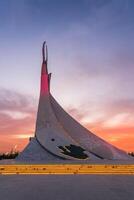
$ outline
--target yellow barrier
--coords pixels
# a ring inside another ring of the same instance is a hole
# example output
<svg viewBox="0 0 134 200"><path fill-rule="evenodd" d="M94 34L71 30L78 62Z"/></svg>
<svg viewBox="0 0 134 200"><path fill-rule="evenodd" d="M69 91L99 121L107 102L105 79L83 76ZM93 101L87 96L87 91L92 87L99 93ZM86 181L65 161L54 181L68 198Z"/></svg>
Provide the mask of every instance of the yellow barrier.
<svg viewBox="0 0 134 200"><path fill-rule="evenodd" d="M9 174L129 174L134 175L134 165L109 165L111 164L103 165L104 164L100 165L78 164L41 164L43 165L35 164L32 165L28 164L20 164L16 165L0 165L0 174L4 174L2 175Z"/></svg>

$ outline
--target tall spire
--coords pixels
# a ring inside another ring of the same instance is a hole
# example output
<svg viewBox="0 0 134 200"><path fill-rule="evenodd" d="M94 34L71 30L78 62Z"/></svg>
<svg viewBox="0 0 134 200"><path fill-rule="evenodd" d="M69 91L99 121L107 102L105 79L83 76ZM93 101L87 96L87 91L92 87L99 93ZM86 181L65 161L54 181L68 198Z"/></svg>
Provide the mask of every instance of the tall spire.
<svg viewBox="0 0 134 200"><path fill-rule="evenodd" d="M52 73L48 74L47 64L48 60L48 51L46 43L46 41L44 41L42 47L42 60L43 58L42 62L41 77L41 94L43 95L47 93L49 93L50 89L50 82L51 74Z"/></svg>

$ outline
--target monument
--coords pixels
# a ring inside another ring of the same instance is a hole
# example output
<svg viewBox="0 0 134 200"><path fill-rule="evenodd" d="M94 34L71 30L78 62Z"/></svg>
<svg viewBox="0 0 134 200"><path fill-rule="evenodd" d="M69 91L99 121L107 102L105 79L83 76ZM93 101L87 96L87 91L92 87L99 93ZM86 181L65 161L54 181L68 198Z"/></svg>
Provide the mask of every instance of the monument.
<svg viewBox="0 0 134 200"><path fill-rule="evenodd" d="M62 161L71 160L71 162L78 160L82 162L90 160L99 160L103 159L112 160L125 160L130 159L126 152L123 151L105 141L88 130L84 127L78 122L69 115L57 102L52 95L50 91L50 87L51 73L48 73L48 52L46 42L43 42L42 53L43 59L41 73L41 80L40 95L37 115L35 135L32 139L31 137L29 143L26 147L19 155L16 160L22 161L41 161L45 162L50 161Z"/></svg>

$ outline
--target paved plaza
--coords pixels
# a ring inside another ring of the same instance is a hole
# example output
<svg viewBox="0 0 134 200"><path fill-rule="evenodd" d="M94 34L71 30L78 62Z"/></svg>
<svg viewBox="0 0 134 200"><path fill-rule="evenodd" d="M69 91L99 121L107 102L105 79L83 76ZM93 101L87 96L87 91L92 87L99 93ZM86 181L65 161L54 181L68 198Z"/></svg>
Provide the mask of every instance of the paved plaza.
<svg viewBox="0 0 134 200"><path fill-rule="evenodd" d="M3 200L134 200L134 175L0 175L0 199Z"/></svg>

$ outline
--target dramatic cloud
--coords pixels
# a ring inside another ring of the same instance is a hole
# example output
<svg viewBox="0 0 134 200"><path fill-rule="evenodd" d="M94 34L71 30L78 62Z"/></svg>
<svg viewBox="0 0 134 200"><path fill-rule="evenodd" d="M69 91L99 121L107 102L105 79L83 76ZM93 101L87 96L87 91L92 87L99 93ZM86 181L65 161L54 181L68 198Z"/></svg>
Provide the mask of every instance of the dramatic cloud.
<svg viewBox="0 0 134 200"><path fill-rule="evenodd" d="M104 102L95 106L94 107L94 103L81 106L76 109L70 108L72 109L67 109L73 117L79 121L86 127L91 131L104 139L118 147L128 151L132 151L134 147L134 100L127 99L123 99L121 100L110 102ZM85 110L86 107L86 112Z"/></svg>
<svg viewBox="0 0 134 200"><path fill-rule="evenodd" d="M133 150L134 134L134 101L129 99L123 99L118 101L106 102L96 102L96 105L93 101L87 102L79 106L73 106L65 107L68 113L90 130L99 136L103 138L109 142L123 149L128 150ZM34 135L35 125L37 106L37 101L33 97L16 92L0 88L0 133L1 143L0 150L2 151L6 150L10 150L16 145L19 150L23 149L27 142L28 142L28 138ZM122 141L126 141L123 145Z"/></svg>
<svg viewBox="0 0 134 200"><path fill-rule="evenodd" d="M8 150L16 144L17 141L18 145L19 143L18 148L25 146L26 141L22 143L24 144L20 144L20 140L18 143L18 139L23 138L27 138L33 135L34 133L36 110L35 108L37 107L36 102L33 98L33 97L21 94L20 93L4 89L1 88L0 91L0 134L1 142L3 145L1 146L1 150L8 149Z"/></svg>

